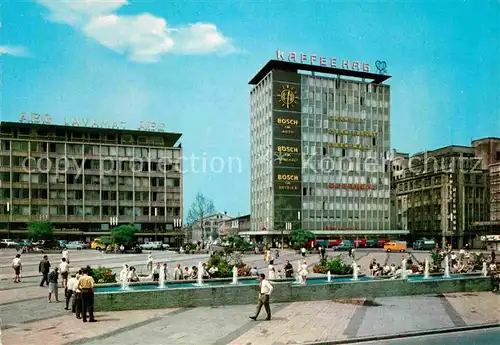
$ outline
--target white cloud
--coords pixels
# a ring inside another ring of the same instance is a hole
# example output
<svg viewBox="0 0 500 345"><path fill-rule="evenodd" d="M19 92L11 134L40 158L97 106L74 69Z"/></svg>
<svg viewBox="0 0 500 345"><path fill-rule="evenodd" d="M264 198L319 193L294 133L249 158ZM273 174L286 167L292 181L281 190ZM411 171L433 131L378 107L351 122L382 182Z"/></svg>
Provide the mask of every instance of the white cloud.
<svg viewBox="0 0 500 345"><path fill-rule="evenodd" d="M169 51L174 44L173 40L168 36L166 20L147 14L143 14L135 16L119 16L113 14L94 18L83 28L83 32L88 36L93 38L105 46L119 53L127 53L132 60L144 62L154 62L159 60L161 56Z"/></svg>
<svg viewBox="0 0 500 345"><path fill-rule="evenodd" d="M23 56L27 56L27 52L26 51L23 47L19 46L0 46L0 55L7 55L23 57Z"/></svg>
<svg viewBox="0 0 500 345"><path fill-rule="evenodd" d="M50 10L50 14L49 19L56 22L73 25L77 25L81 24L92 17L113 13L121 7L127 4L127 0L36 0L42 5Z"/></svg>
<svg viewBox="0 0 500 345"><path fill-rule="evenodd" d="M219 52L222 53L232 53L236 51L230 40L221 33L214 24L198 22L200 23L190 24L185 27L170 29L170 33L174 39L174 51L184 54L202 54Z"/></svg>
<svg viewBox="0 0 500 345"><path fill-rule="evenodd" d="M196 23L176 28L169 28L165 19L148 13L144 13L136 15L119 15L115 12L121 7L127 4L127 0L36 0L51 11L49 19L53 21L68 24L74 27L106 47L116 52L127 55L132 60L139 62L155 62L160 60L162 56L168 53L187 54L210 54L214 53L229 54L236 51L230 39L224 36L213 23Z"/></svg>

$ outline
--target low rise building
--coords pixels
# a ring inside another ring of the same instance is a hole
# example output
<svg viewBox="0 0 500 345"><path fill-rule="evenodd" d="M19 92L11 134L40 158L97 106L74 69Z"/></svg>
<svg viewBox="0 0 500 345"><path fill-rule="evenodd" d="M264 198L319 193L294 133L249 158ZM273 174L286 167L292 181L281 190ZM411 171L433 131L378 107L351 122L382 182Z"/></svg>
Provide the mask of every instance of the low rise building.
<svg viewBox="0 0 500 345"><path fill-rule="evenodd" d="M190 238L193 243L212 241L219 237L220 237L219 230L221 223L228 220L234 218L226 214L228 212L218 212L207 216L194 222L191 226L191 233Z"/></svg>
<svg viewBox="0 0 500 345"><path fill-rule="evenodd" d="M221 237L228 236L238 236L241 232L245 232L250 231L251 226L250 225L250 215L245 215L229 219L221 223L219 227L219 232Z"/></svg>

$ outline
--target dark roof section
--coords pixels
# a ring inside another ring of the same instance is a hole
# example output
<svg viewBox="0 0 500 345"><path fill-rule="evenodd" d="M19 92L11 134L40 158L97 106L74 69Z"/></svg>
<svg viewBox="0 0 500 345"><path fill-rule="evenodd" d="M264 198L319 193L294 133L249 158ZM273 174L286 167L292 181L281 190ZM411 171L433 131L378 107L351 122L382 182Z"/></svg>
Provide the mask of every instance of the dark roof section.
<svg viewBox="0 0 500 345"><path fill-rule="evenodd" d="M177 133L156 131L148 131L136 130L120 129L106 128L86 127L70 126L50 124L37 124L31 123L9 122L0 122L0 134L3 128L25 128L29 129L34 128L41 129L54 132L61 131L84 133L106 133L111 132L116 135L123 134L148 136L160 136L164 138L166 146L171 147L175 145L182 135L181 133Z"/></svg>
<svg viewBox="0 0 500 345"><path fill-rule="evenodd" d="M472 141L472 143L484 141L500 141L500 137L486 137L484 138L480 138Z"/></svg>
<svg viewBox="0 0 500 345"><path fill-rule="evenodd" d="M373 84L379 84L390 78L391 76L380 74L345 69L335 68L324 66L291 62L279 60L270 60L249 82L250 85L257 85L271 70L279 70L297 73L299 70L338 75L361 78L362 79L371 79Z"/></svg>

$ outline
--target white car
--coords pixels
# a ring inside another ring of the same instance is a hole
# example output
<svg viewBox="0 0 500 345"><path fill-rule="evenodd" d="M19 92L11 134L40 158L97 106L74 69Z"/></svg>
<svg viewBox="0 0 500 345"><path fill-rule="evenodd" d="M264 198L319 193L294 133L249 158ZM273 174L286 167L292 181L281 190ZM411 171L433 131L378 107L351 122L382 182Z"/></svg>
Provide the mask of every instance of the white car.
<svg viewBox="0 0 500 345"><path fill-rule="evenodd" d="M15 248L15 247L19 246L19 243L11 240L9 239L4 239L1 241L3 245L1 247L11 248Z"/></svg>
<svg viewBox="0 0 500 345"><path fill-rule="evenodd" d="M83 244L77 241L73 241L75 242L70 242L65 245L65 248L70 249L75 249L80 250L86 248Z"/></svg>
<svg viewBox="0 0 500 345"><path fill-rule="evenodd" d="M163 248L163 243L160 241L156 241L154 242L147 242L143 244L140 244L139 247L140 247L144 250L158 250Z"/></svg>

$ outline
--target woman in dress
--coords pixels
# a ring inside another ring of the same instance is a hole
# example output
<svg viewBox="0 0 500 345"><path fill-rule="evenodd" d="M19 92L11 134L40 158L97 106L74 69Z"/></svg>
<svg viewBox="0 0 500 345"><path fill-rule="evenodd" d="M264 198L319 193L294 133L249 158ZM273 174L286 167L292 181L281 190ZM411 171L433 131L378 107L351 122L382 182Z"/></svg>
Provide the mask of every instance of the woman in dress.
<svg viewBox="0 0 500 345"><path fill-rule="evenodd" d="M308 273L308 267L306 262L304 261L301 267L301 271L298 273L301 275L302 279L302 284L306 284L306 281Z"/></svg>

